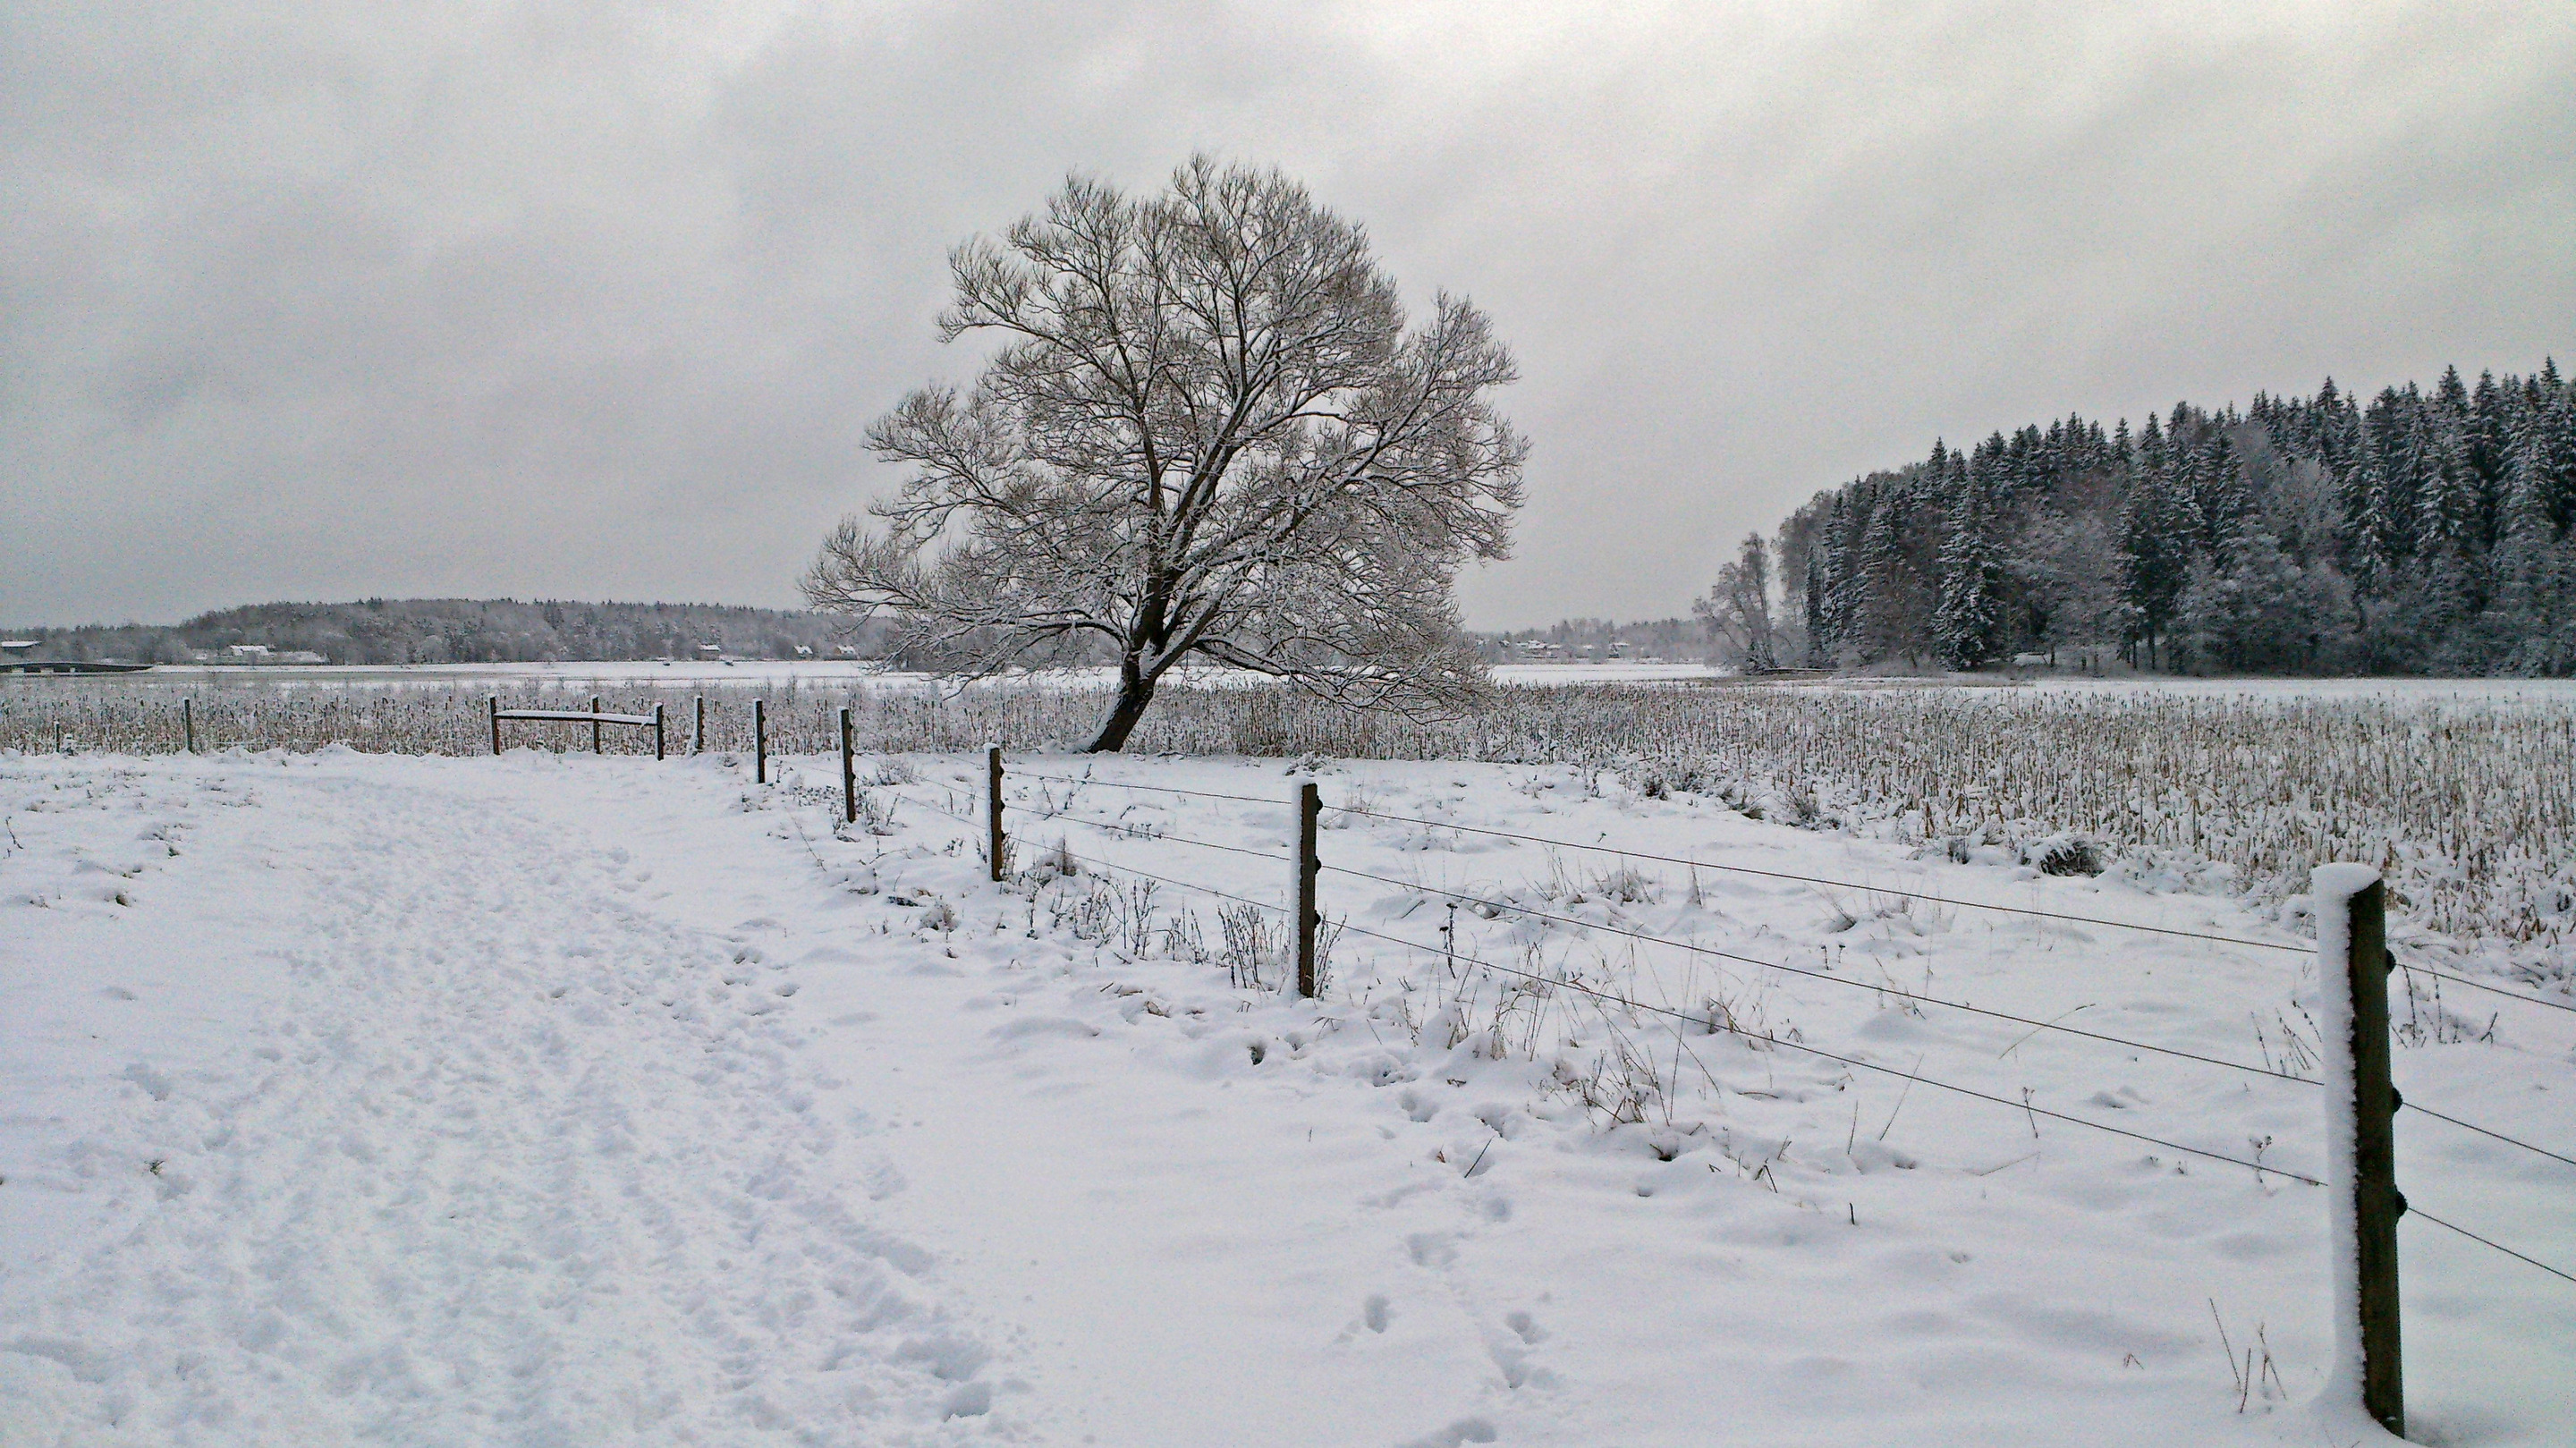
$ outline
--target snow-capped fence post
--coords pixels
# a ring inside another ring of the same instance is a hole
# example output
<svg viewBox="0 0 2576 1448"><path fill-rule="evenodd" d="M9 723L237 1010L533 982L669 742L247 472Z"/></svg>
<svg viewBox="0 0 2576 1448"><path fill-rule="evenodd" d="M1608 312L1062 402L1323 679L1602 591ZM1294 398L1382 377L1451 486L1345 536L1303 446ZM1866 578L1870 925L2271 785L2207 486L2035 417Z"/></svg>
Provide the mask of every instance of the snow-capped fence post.
<svg viewBox="0 0 2576 1448"><path fill-rule="evenodd" d="M1294 921L1296 974L1295 987L1298 997L1312 999L1317 995L1316 946L1319 922L1317 883L1320 866L1318 835L1320 804L1318 785L1310 779L1301 783L1298 796L1298 844L1296 860L1295 913Z"/></svg>
<svg viewBox="0 0 2576 1448"><path fill-rule="evenodd" d="M490 729L492 752L496 758L502 753L500 718L497 696L488 696L487 701L490 718Z"/></svg>
<svg viewBox="0 0 2576 1448"><path fill-rule="evenodd" d="M691 751L693 755L703 754L706 737L706 703L704 694L695 695L695 723Z"/></svg>
<svg viewBox="0 0 2576 1448"><path fill-rule="evenodd" d="M594 754L598 755L604 753L602 724L594 717L591 726ZM600 696L590 696L590 711L595 717L602 712L602 700Z"/></svg>
<svg viewBox="0 0 2576 1448"><path fill-rule="evenodd" d="M857 811L856 807L852 720L850 710L844 706L839 712L839 733L841 772L844 794L844 809L845 823L855 823Z"/></svg>
<svg viewBox="0 0 2576 1448"><path fill-rule="evenodd" d="M765 701L758 697L753 700L753 715L755 754L755 783L766 784L766 754Z"/></svg>
<svg viewBox="0 0 2576 1448"><path fill-rule="evenodd" d="M2376 871L2359 864L2331 864L2313 871L2311 895L2317 920L2320 975L2327 1011L2324 1032L2337 1361L2327 1392L2349 1399L2356 1389L2363 1411L2393 1434L2404 1434L2400 1331L2397 1223L2406 1203L2394 1180L2393 1118L2399 1099L2391 1081L2387 982L2391 967L2385 944L2385 887Z"/></svg>
<svg viewBox="0 0 2576 1448"><path fill-rule="evenodd" d="M654 706L653 723L656 760L661 761L666 758L665 745L665 704L657 699Z"/></svg>
<svg viewBox="0 0 2576 1448"><path fill-rule="evenodd" d="M993 745L987 748L987 845L989 878L997 884L1006 878L1006 837L1003 824L1003 793L1004 771L1001 746Z"/></svg>
<svg viewBox="0 0 2576 1448"><path fill-rule="evenodd" d="M186 751L193 755L198 752L193 719L192 699L182 698L182 712L183 728Z"/></svg>

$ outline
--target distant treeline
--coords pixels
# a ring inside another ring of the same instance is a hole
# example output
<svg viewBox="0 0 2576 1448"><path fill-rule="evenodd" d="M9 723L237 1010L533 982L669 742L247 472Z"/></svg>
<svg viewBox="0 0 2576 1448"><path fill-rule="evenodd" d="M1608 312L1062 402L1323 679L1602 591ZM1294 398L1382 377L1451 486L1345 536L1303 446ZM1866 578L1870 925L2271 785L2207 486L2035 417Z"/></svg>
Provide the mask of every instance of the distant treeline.
<svg viewBox="0 0 2576 1448"><path fill-rule="evenodd" d="M244 644L319 654L332 664L420 664L630 660L692 656L708 643L736 657L795 658L801 646L824 658L846 645L871 658L882 648L884 627L812 612L696 604L441 599L367 600L348 604L270 603L214 611L175 625L89 626L8 631L8 638L37 640L41 657L179 663Z"/></svg>
<svg viewBox="0 0 2576 1448"><path fill-rule="evenodd" d="M2472 388L2451 368L2431 390L2388 388L2365 403L2327 383L2314 397L2256 397L2247 413L2181 404L2135 431L2077 417L1992 436L1964 452L1936 442L1929 459L1821 493L1784 523L1772 551L1787 609L1777 623L1753 618L1778 662L1851 668L1886 663L1972 667L2018 654L2092 646L2142 667L2204 671L2567 675L2576 664L2576 389L2549 361L2532 377L2482 375ZM1720 601L1719 615L1740 635L1748 611Z"/></svg>

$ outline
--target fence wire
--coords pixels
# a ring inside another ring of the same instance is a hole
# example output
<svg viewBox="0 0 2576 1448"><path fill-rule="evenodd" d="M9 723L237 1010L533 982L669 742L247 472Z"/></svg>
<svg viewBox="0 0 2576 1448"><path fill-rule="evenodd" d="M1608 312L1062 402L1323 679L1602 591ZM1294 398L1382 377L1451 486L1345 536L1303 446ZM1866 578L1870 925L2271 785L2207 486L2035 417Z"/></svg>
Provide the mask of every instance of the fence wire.
<svg viewBox="0 0 2576 1448"><path fill-rule="evenodd" d="M1921 1074L1920 1063L1908 1071L1768 1033L1752 1031L1719 1018L1651 1004L1570 978L1529 971L1458 952L1453 941L1437 945L1368 928L1342 919L1336 928L1349 934L1449 959L1486 971L1584 995L1604 1005L1665 1019L1673 1024L1678 1038L1682 1025L1795 1051L1857 1070L1864 1070L2023 1113L2026 1118L2042 1118L2253 1171L2259 1180L2266 1173L2316 1188L2327 1184L2315 1176L2118 1127L2041 1107L2027 1100L2017 1101ZM2313 1086L2324 1084L2311 1078L2013 1015L1888 986L1862 982L1589 921L1532 910L1525 907L1339 866L1321 865L1322 869L1424 894L1435 894L1588 930L1597 929L1649 943L1709 955L1760 968L1778 970L2034 1027L2234 1070ZM1096 871L1128 876L1284 915L1294 915L1290 908L1214 887L1059 848L1069 858ZM1090 827L1125 833L1140 842L1163 841L1251 856L1279 865L1294 864L1288 856L1161 832L1143 833L1122 822L1105 822L1061 812L1041 818L1067 818ZM2438 1216L2408 1204L2401 1218L2420 1219L2561 1279L2576 1284L2576 1275ZM2573 1166L2576 1160L2511 1136L2411 1103L2402 1103L2403 1108ZM1282 802L1246 796L1050 776L1021 775L1057 783L1080 784L1096 783L1278 807ZM2273 949L2300 948L2105 921L2085 921L2080 917L2050 916L2111 927ZM949 818L971 829L983 829L987 822L892 789L894 796ZM1691 865L1697 863L1599 846L1568 845L1636 858ZM1404 820L1446 829L1461 827L1424 821ZM1762 871L1748 872L1792 879L1807 878ZM1540 843L1560 843L1527 836L1508 836ZM2043 916L2049 912L2013 911ZM2010 911L2014 907L1983 907ZM1401 820L1405 817L1369 816Z"/></svg>

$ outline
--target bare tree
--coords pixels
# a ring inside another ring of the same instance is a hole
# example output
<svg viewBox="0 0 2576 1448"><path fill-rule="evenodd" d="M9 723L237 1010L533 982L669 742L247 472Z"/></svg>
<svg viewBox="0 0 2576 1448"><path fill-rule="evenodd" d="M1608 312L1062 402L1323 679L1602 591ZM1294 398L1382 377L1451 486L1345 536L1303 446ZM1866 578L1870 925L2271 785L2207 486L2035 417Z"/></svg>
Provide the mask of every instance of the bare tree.
<svg viewBox="0 0 2576 1448"><path fill-rule="evenodd" d="M1710 595L1695 602L1692 611L1705 622L1725 661L1736 664L1750 674L1778 669L1777 641L1770 601L1771 594L1769 556L1759 532L1746 535L1737 559L1723 565Z"/></svg>
<svg viewBox="0 0 2576 1448"><path fill-rule="evenodd" d="M1121 748L1167 672L1190 657L1273 676L1345 705L1450 713L1489 685L1461 630L1451 584L1464 561L1506 557L1526 447L1485 395L1517 376L1509 353L1470 303L1441 293L1425 323L1413 328L1363 233L1278 172L1220 166L1202 155L1178 169L1163 194L1136 198L1079 176L998 242L978 237L951 254L955 301L939 320L943 341L989 331L1002 341L967 395L939 384L912 393L870 429L874 451L913 470L898 492L872 509L883 531L846 519L827 541L803 586L817 608L898 616L905 651L969 678L1020 665L1115 656L1120 692L1091 749Z"/></svg>

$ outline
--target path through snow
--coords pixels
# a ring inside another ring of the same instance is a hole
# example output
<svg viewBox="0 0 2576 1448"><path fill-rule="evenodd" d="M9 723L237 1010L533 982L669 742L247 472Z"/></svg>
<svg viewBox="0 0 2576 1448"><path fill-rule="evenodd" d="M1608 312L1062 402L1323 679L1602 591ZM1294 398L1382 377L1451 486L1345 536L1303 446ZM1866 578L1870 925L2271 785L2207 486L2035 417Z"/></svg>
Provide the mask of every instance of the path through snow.
<svg viewBox="0 0 2576 1448"><path fill-rule="evenodd" d="M117 773L57 811L14 813L30 855L84 810L107 811L154 838L127 858L54 859L13 875L12 968L83 975L96 1041L66 1044L11 1029L12 1155L34 1169L9 1181L13 1230L85 1244L58 1263L11 1260L0 1315L0 1440L502 1443L945 1441L989 1399L982 1346L944 1321L926 1252L874 1225L835 1167L845 1131L816 1117L813 1077L782 1011L787 987L721 935L672 918L673 885L598 828L544 817L501 777L321 759ZM155 1007L211 1011L236 1030L176 1043L152 1040ZM29 1113L30 1101L68 1101L71 1111ZM17 1204L58 1186L47 1212Z"/></svg>
<svg viewBox="0 0 2576 1448"><path fill-rule="evenodd" d="M2293 1407L2319 1380L2323 1209L2313 1193L2222 1168L2181 1172L2117 1139L2052 1129L1705 1038L1733 1145L1547 1119L1525 1064L1412 1047L1347 998L1302 1008L1229 988L1221 970L1072 941L1027 898L980 885L967 830L909 808L893 836L833 838L825 810L704 761L397 759L0 760L0 1443L879 1444L1008 1441L1075 1444L2316 1443L2318 1422ZM2446 1245L2409 1249L2424 1419L2457 1443L2553 1443L2576 1406L2550 1355L2576 1326L2561 1299ZM1778 990L1773 1008L1902 1065L1930 1051L2016 1073L2062 1102L2140 1082L2101 1109L2231 1146L2256 1126L2303 1150L2312 1105L2093 1051L2002 1036L1843 993ZM2025 1010L2119 990L2138 1027L2239 1056L2244 1008L2286 998L2298 972L2175 957L2153 943L2063 949L1966 930L1921 939L1947 988ZM2410 1053L2406 1069L2519 1130L2548 1131L2571 1068L2556 1051L2471 1047ZM2445 1189L2561 1254L2560 1180L2473 1142L2424 1143ZM1829 842L1689 805L1636 814L1636 824L1735 841L1824 872L1871 867ZM2264 1323L2285 1384L2239 1411L2207 1312L2213 1296L2239 1337ZM1711 888L1709 915L1793 933L1824 911L1797 891ZM1496 770L1365 766L1390 796L1472 774L1461 800L1520 801ZM1347 831L1332 853L1491 871L1513 862ZM1279 789L1276 768L1201 762L1208 787ZM1777 1155L1769 1184L1741 1174L1747 1143ZM1275 822L1248 816L1235 840L1266 848ZM1233 889L1276 885L1253 860Z"/></svg>

